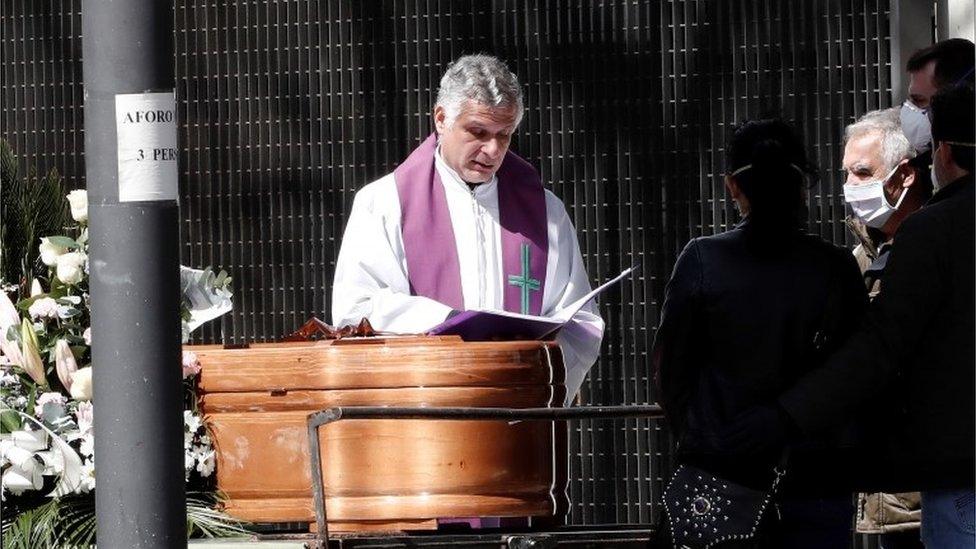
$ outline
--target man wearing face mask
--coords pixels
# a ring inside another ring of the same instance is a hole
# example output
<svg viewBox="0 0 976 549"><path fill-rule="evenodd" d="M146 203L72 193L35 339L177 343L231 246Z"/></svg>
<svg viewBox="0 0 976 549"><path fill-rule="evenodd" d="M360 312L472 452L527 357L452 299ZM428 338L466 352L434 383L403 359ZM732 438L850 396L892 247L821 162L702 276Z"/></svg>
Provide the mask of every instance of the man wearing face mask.
<svg viewBox="0 0 976 549"><path fill-rule="evenodd" d="M912 162L924 175L929 173L931 162L931 126L927 115L933 95L938 91L952 86L963 85L973 86L976 55L973 42L962 38L952 38L917 51L909 58L906 67L909 77L908 97L903 104L900 113L903 130L919 156Z"/></svg>
<svg viewBox="0 0 976 549"><path fill-rule="evenodd" d="M843 166L846 176L844 187L845 200L854 214L844 220L859 242L854 252L863 273L869 293L872 298L880 291L880 280L883 273L891 243L902 221L910 214L920 208L931 195L928 178L920 178L911 161L915 156L914 150L903 133L900 125L898 108L871 111L845 129L845 143Z"/></svg>
<svg viewBox="0 0 976 549"><path fill-rule="evenodd" d="M976 379L976 204L973 178L976 129L973 88L959 85L935 94L931 103L934 171L938 180L946 182L927 204L900 225L882 281L882 291L872 302L859 330L819 368L807 374L775 400L787 415L760 414L762 407L742 413L729 429L736 433L743 452L780 443L787 426L770 424L774 421L786 423L808 436L851 419L871 399L880 394L887 402L898 403L899 420L888 425L881 456L874 458L874 474L865 471L868 488L892 492L920 491L922 501L921 538L927 548L975 547L976 543L973 520L976 511L976 460L973 441L976 437L976 401L973 389Z"/></svg>
<svg viewBox="0 0 976 549"><path fill-rule="evenodd" d="M867 113L846 128L843 166L846 173L845 198L854 213L844 221L859 242L853 253L862 271L870 298L874 299L881 290L880 282L896 232L905 218L932 196L930 184L927 177L920 177L911 162L916 152L902 131L899 114L901 110L896 107ZM889 494L877 492L859 494L855 524L858 534L880 534L880 549L922 549L919 533L920 519L920 496L917 492ZM880 401L876 406L869 406L864 413L872 418L867 424L890 423L897 421L891 411L897 407L889 402Z"/></svg>

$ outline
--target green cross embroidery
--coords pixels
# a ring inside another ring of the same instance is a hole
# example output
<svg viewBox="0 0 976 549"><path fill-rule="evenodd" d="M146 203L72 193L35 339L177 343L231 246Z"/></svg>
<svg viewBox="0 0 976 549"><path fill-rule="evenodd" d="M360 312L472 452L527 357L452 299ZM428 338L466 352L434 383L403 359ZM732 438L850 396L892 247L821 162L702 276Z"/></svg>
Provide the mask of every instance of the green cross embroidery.
<svg viewBox="0 0 976 549"><path fill-rule="evenodd" d="M538 291L540 288L540 280L530 278L530 246L524 242L521 246L521 255L522 271L520 275L508 275L508 282L510 285L519 286L521 290L521 314L529 314L530 291Z"/></svg>

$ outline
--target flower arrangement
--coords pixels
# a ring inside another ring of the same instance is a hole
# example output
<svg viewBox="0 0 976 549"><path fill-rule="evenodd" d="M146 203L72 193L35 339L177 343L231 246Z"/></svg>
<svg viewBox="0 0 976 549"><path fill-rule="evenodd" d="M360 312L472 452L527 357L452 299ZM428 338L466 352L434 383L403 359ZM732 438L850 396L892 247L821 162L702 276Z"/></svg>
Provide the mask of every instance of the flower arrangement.
<svg viewBox="0 0 976 549"><path fill-rule="evenodd" d="M90 297L88 291L88 214L86 190L76 190L67 194L72 222L63 234L40 238L36 254L43 273L31 279L29 295L14 302L7 294L19 289L19 285L4 286L0 279L0 497L4 501L3 528L4 548L18 542L31 546L89 545L94 542L95 525L92 492L97 486L93 433L92 370L91 343L99 337L90 329ZM185 386L184 435L184 464L186 473L190 530L207 535L236 534L243 532L236 522L212 509L214 503L212 478L216 460L211 438L196 407L195 384L201 367L194 354L185 351L181 365ZM198 326L231 310L231 279L227 274L181 267L183 341Z"/></svg>

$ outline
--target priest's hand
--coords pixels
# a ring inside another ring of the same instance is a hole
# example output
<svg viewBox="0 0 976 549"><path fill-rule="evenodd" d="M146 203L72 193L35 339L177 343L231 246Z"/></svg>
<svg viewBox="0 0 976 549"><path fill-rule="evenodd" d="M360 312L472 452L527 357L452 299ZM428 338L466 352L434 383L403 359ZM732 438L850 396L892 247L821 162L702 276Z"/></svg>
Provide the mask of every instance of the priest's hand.
<svg viewBox="0 0 976 549"><path fill-rule="evenodd" d="M720 435L724 447L745 455L761 455L779 451L796 431L793 421L782 407L776 404L753 407L738 415Z"/></svg>

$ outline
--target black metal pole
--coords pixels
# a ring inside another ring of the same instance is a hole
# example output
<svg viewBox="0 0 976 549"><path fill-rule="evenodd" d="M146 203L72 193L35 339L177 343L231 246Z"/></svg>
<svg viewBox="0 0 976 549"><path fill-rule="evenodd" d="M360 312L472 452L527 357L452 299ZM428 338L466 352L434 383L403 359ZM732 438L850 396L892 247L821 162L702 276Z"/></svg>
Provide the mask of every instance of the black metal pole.
<svg viewBox="0 0 976 549"><path fill-rule="evenodd" d="M138 103L117 103L121 94L167 93L170 98L174 91L173 0L85 0L82 8L86 176L89 196L90 240L90 288L92 303L97 539L100 548L186 547L186 512L183 464L183 431L180 357L179 219L176 198L175 137L175 105L140 110ZM122 167L145 161L126 173ZM172 135L172 143L159 139L159 135ZM120 172L124 185L120 195Z"/></svg>

